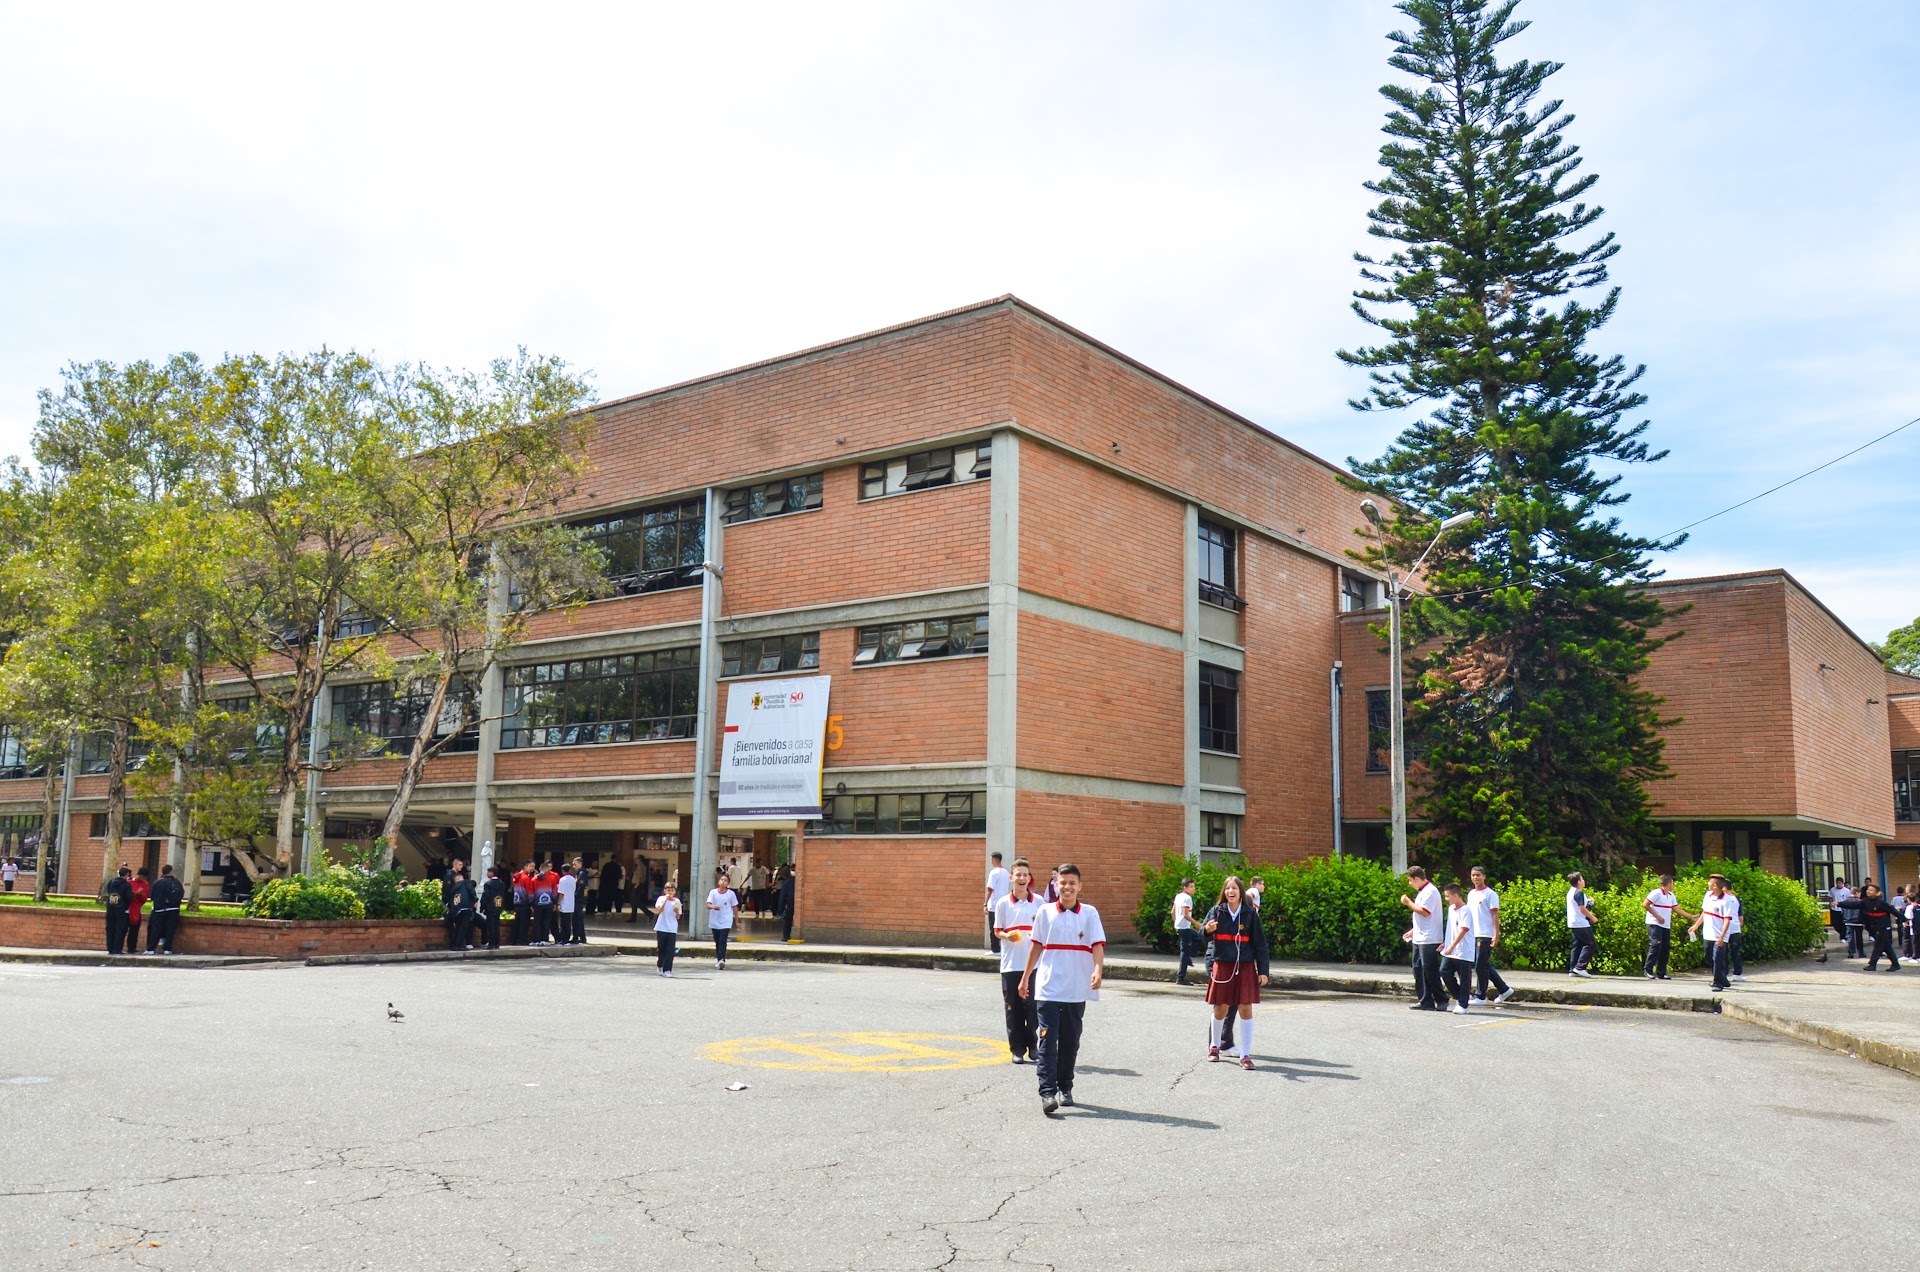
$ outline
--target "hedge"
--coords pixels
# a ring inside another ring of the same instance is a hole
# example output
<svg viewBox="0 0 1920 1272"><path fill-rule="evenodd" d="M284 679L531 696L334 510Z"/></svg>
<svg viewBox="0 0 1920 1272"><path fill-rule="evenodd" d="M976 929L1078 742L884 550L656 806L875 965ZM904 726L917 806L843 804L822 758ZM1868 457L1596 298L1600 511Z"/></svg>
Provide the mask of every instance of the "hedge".
<svg viewBox="0 0 1920 1272"><path fill-rule="evenodd" d="M1171 904L1184 876L1196 878L1195 915L1211 908L1228 873L1261 878L1265 884L1263 915L1275 957L1320 962L1399 963L1407 958L1408 913L1397 900L1410 891L1406 880L1375 861L1343 856L1316 858L1286 866L1252 865L1239 858L1197 863L1169 852L1158 867L1142 866L1143 892L1134 927L1148 944L1166 953L1178 948L1171 926ZM1744 918L1744 956L1754 962L1789 958L1819 947L1826 939L1819 906L1799 883L1738 861L1714 861L1682 867L1675 889L1681 908L1697 916L1709 873L1723 873L1741 899ZM1518 970L1566 971L1569 964L1569 936L1565 919L1566 881L1559 877L1495 883L1501 897L1502 940L1495 961ZM1606 888L1587 892L1597 918L1597 950L1592 969L1607 974L1639 975L1647 946L1643 900L1658 878L1627 871ZM1669 968L1686 971L1704 963L1704 944L1687 938L1688 921L1679 921Z"/></svg>
<svg viewBox="0 0 1920 1272"><path fill-rule="evenodd" d="M245 911L249 917L300 920L360 919L366 918L366 906L351 889L326 876L294 875L261 882L255 889Z"/></svg>

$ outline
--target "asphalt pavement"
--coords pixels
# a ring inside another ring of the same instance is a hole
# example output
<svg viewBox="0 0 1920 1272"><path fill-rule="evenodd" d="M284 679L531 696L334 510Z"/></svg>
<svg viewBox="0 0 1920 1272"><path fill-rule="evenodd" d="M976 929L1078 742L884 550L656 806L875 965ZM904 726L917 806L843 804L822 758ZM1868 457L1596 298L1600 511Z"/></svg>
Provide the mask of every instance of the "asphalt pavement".
<svg viewBox="0 0 1920 1272"><path fill-rule="evenodd" d="M1204 1060L1204 1009L1189 992L1155 984L1115 984L1089 1009L1076 1110L1044 1118L1032 1068L1006 1063L996 980L969 972L685 961L670 982L639 958L340 967L146 968L0 966L0 1268L305 1269L876 1269L1607 1268L1832 1268L1836 1249L1863 1267L1907 1258L1902 1209L1874 1172L1897 1176L1920 1104L1915 1078L1710 1014L1541 1006L1458 1017L1411 1012L1396 998L1276 994L1258 1010L1255 1072Z"/></svg>

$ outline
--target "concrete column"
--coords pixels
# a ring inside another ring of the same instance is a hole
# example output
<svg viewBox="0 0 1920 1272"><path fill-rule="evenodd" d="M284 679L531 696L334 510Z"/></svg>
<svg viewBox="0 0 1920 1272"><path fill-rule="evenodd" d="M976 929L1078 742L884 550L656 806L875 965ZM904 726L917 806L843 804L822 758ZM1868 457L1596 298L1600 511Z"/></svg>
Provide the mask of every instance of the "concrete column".
<svg viewBox="0 0 1920 1272"><path fill-rule="evenodd" d="M480 697L480 718L473 790L473 828L472 833L473 877L483 879L487 868L505 857L503 846L496 843L497 823L491 789L501 734L501 718L504 707L504 669L491 653L481 676ZM488 624L496 630L508 603L508 582L505 563L496 558L490 569L488 604Z"/></svg>
<svg viewBox="0 0 1920 1272"><path fill-rule="evenodd" d="M1016 819L1017 784L1020 442L1018 434L1004 429L991 440L990 563L988 590L989 642L988 659L986 787L987 852L1000 851L1009 863L1019 854Z"/></svg>
<svg viewBox="0 0 1920 1272"><path fill-rule="evenodd" d="M1198 860L1203 841L1200 793L1201 777L1200 730L1198 718L1200 651L1199 549L1198 544L1199 507L1191 502L1185 506L1182 590L1183 710L1184 781L1181 790L1184 830L1184 852L1189 859Z"/></svg>
<svg viewBox="0 0 1920 1272"><path fill-rule="evenodd" d="M710 780L719 726L717 718L717 676L722 665L717 630L723 583L723 528L721 492L708 487L705 503L705 566L702 570L702 617L698 667L699 683L692 792L690 888L685 892L691 922L689 936L704 937L710 932L704 903L717 861L717 782Z"/></svg>

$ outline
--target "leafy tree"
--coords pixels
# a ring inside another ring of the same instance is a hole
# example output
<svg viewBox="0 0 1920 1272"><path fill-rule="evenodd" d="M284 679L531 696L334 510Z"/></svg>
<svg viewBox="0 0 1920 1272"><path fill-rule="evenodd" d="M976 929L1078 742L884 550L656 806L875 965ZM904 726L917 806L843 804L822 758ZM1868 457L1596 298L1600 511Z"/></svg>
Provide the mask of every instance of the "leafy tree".
<svg viewBox="0 0 1920 1272"><path fill-rule="evenodd" d="M1499 45L1525 29L1511 0L1402 0L1412 30L1393 33L1390 65L1416 81L1381 88L1390 105L1369 233L1390 246L1381 257L1359 254L1363 284L1353 308L1384 340L1338 356L1370 372L1371 388L1357 410L1431 408L1375 462L1353 464L1362 483L1396 501L1381 535L1359 558L1406 569L1433 541L1435 520L1465 511L1478 515L1473 529L1447 536L1433 553L1406 619L1414 678L1408 721L1412 748L1424 757L1413 775L1428 850L1483 861L1497 875L1531 874L1574 860L1615 863L1657 847L1643 783L1665 775L1657 700L1634 686L1656 647L1664 610L1644 589L1658 544L1623 532L1613 510L1625 502L1618 467L1659 460L1642 439L1648 424L1624 422L1645 400L1633 387L1642 371L1586 347L1616 310L1619 289L1606 287L1613 235L1587 235L1603 210L1582 200L1597 178L1582 173L1561 101L1539 99L1558 62L1499 61Z"/></svg>
<svg viewBox="0 0 1920 1272"><path fill-rule="evenodd" d="M1873 647L1889 669L1911 675L1920 676L1920 618L1916 618L1913 622L1891 631L1884 642Z"/></svg>

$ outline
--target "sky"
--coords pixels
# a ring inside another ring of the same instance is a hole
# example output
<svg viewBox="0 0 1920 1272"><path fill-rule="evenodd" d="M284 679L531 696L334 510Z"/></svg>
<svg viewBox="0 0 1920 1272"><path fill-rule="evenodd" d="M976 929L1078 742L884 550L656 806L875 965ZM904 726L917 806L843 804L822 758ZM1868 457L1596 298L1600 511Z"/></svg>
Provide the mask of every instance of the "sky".
<svg viewBox="0 0 1920 1272"><path fill-rule="evenodd" d="M26 451L41 390L71 361L353 346L387 359L473 367L522 345L590 370L603 397L616 397L1011 292L1330 460L1377 457L1410 418L1351 411L1364 382L1333 355L1369 338L1348 307L1379 152L1388 33L1405 21L1379 0L1204 3L541 4L117 5L19 2L0 8L0 454ZM1812 11L1778 0L1527 0L1510 54L1565 62L1553 80L1622 250L1612 267L1622 306L1594 347L1645 365L1650 441L1668 458L1626 473L1628 527L1657 535L1742 500L1920 415L1920 83L1906 54L1920 44L1920 5L1841 0ZM1663 564L1674 577L1786 567L1868 640L1920 615L1920 424L1861 455L1703 527Z"/></svg>

